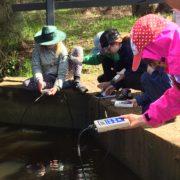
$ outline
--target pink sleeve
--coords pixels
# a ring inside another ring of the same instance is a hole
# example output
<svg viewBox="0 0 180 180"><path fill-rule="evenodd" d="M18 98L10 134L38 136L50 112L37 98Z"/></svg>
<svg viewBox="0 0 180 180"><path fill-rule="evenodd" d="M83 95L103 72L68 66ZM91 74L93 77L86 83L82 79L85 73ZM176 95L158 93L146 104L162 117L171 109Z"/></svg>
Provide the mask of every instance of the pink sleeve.
<svg viewBox="0 0 180 180"><path fill-rule="evenodd" d="M159 125L164 122L176 117L178 115L180 115L180 90L176 89L178 88L174 86L173 87L166 91L160 98L150 105L149 109L144 113L144 116L150 126L155 127Z"/></svg>

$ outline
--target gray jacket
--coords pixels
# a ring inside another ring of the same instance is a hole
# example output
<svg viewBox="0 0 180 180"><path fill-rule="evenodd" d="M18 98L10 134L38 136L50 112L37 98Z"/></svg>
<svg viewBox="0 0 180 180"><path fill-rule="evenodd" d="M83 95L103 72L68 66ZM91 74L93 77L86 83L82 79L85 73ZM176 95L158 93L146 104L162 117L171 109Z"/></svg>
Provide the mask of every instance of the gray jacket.
<svg viewBox="0 0 180 180"><path fill-rule="evenodd" d="M68 69L68 52L64 44L62 44L62 52L57 58L55 53L53 50L45 49L41 49L40 45L36 44L34 49L32 53L32 70L35 81L42 80L43 80L43 74L52 74L56 76L57 76L56 80L54 84L58 89L59 90L61 89L64 81L65 80Z"/></svg>

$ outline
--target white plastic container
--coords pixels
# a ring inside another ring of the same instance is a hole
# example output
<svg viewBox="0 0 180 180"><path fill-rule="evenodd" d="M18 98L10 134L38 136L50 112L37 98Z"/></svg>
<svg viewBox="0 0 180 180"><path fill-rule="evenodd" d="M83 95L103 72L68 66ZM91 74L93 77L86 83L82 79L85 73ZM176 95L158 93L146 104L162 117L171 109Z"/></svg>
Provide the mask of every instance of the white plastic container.
<svg viewBox="0 0 180 180"><path fill-rule="evenodd" d="M110 131L117 129L119 129L130 126L130 123L128 119L125 119L121 117L112 117L110 118L98 120L96 120L94 121L95 129L98 130L96 131L100 133Z"/></svg>
<svg viewBox="0 0 180 180"><path fill-rule="evenodd" d="M133 103L131 101L127 100L122 101L118 100L117 99L114 103L115 108L116 107L120 107L131 108L133 107Z"/></svg>

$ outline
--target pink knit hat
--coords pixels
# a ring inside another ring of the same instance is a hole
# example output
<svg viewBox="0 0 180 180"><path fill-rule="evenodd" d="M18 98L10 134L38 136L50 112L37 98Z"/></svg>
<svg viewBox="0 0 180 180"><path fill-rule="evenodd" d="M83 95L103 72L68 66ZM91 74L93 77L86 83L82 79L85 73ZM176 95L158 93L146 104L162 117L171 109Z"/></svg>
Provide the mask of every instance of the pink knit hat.
<svg viewBox="0 0 180 180"><path fill-rule="evenodd" d="M136 71L138 68L141 60L142 54L143 49L148 45L154 40L158 37L158 36L163 30L166 26L168 22L167 20L162 17L163 16L153 14L149 14L149 15L144 16L137 20L133 27L131 31L131 43L133 51L134 56L132 68L133 71Z"/></svg>

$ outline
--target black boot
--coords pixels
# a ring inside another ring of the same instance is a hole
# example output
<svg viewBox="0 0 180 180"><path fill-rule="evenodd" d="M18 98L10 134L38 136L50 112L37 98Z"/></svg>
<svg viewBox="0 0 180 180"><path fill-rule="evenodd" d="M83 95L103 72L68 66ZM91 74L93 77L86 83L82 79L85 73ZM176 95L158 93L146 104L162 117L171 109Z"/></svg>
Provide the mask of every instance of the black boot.
<svg viewBox="0 0 180 180"><path fill-rule="evenodd" d="M81 82L74 82L74 89L83 94L84 94L89 90L84 86L79 83Z"/></svg>

